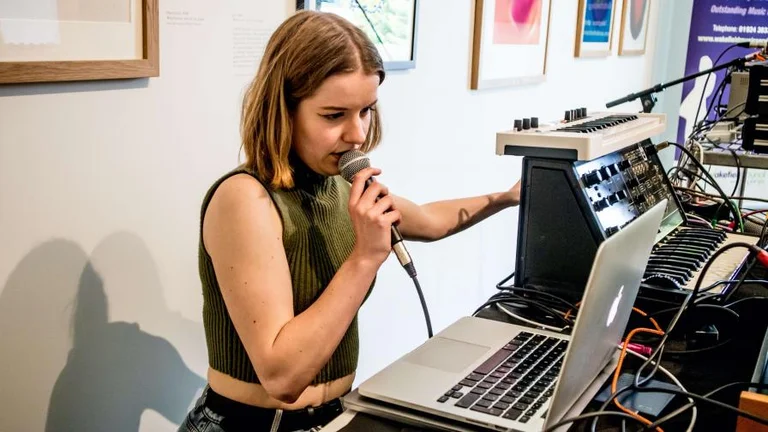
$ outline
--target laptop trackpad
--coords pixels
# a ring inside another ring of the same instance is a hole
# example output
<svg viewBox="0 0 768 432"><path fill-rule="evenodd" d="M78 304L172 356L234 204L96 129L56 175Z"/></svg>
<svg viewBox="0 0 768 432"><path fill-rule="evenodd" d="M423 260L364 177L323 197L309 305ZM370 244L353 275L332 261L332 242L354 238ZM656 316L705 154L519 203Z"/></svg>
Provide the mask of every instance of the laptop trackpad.
<svg viewBox="0 0 768 432"><path fill-rule="evenodd" d="M436 369L447 372L456 373L460 372L484 355L491 348L482 346L440 337L434 337L425 344L415 350L403 359L407 362Z"/></svg>

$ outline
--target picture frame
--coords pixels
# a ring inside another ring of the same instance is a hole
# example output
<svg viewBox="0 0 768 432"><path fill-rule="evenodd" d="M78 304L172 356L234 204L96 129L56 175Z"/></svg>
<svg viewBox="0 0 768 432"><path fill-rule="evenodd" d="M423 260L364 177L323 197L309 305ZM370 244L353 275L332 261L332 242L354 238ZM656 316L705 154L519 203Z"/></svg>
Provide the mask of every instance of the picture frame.
<svg viewBox="0 0 768 432"><path fill-rule="evenodd" d="M158 0L112 0L116 6L111 10L117 10L127 22L99 22L95 16L91 21L79 20L58 21L53 20L17 19L0 16L0 85L11 84L148 78L159 76L159 17ZM61 40L93 40L87 60L76 56L86 52L82 43L68 45ZM3 59L9 52L18 56L19 52L34 58L30 60ZM120 37L100 39L92 36L98 30L110 36L120 33ZM85 12L81 9L81 13L95 14L90 8ZM120 1L125 2L127 10L123 10ZM99 13L108 13L102 7ZM77 51L76 55L69 51Z"/></svg>
<svg viewBox="0 0 768 432"><path fill-rule="evenodd" d="M652 5L650 0L623 0L621 27L619 41L619 56L638 55L645 54L649 29L650 11Z"/></svg>
<svg viewBox="0 0 768 432"><path fill-rule="evenodd" d="M381 55L386 71L415 69L416 65L416 59L418 32L419 0L296 0L296 10L314 10L335 13L347 19L364 31L375 45Z"/></svg>
<svg viewBox="0 0 768 432"><path fill-rule="evenodd" d="M552 0L521 1L517 0L475 0L470 81L470 86L472 90L533 84L543 82L546 76L547 57L549 38Z"/></svg>
<svg viewBox="0 0 768 432"><path fill-rule="evenodd" d="M577 26L574 57L608 57L612 52L612 48L614 24L614 16L617 0L579 0L577 20Z"/></svg>

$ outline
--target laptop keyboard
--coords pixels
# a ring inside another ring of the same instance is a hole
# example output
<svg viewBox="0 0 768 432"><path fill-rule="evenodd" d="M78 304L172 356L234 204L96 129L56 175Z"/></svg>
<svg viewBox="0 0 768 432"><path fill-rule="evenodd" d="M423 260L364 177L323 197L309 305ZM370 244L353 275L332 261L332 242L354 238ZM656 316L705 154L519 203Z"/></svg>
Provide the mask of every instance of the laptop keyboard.
<svg viewBox="0 0 768 432"><path fill-rule="evenodd" d="M563 355L567 347L568 341L543 335L536 335L526 332L521 332L505 346L491 356L464 379L458 383L437 400L441 403L453 403L456 407L468 409L525 423L529 421L536 413L551 397L562 365Z"/></svg>

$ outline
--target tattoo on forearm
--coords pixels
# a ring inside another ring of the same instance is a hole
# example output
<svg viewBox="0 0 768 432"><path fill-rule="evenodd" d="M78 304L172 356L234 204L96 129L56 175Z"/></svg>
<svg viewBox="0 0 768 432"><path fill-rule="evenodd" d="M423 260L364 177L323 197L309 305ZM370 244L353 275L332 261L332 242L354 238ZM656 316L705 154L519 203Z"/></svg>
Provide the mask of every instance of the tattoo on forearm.
<svg viewBox="0 0 768 432"><path fill-rule="evenodd" d="M446 236L454 234L463 230L481 221L487 217L497 212L496 205L499 200L498 198L494 199L492 196L488 196L487 199L488 203L473 215L465 208L460 208L458 212L456 225L448 230Z"/></svg>

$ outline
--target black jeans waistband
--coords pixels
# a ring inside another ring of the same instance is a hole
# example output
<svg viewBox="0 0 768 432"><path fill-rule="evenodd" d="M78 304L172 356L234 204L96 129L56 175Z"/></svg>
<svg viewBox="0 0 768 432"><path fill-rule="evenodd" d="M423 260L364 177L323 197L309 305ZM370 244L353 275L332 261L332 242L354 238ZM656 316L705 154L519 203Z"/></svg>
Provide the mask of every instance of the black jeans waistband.
<svg viewBox="0 0 768 432"><path fill-rule="evenodd" d="M272 425L278 410L253 406L232 400L217 393L208 386L204 405L222 418L221 425L227 431L247 431L260 430L269 431ZM313 427L324 426L343 412L343 407L341 399L337 398L316 407L309 407L297 410L282 410L281 414L279 431L309 430Z"/></svg>

